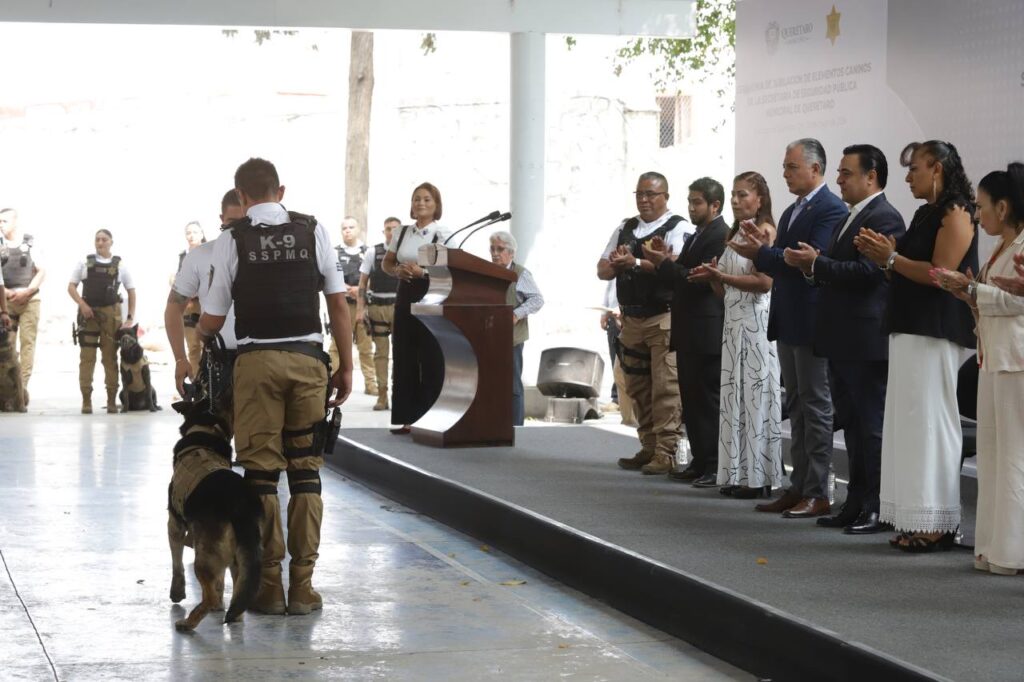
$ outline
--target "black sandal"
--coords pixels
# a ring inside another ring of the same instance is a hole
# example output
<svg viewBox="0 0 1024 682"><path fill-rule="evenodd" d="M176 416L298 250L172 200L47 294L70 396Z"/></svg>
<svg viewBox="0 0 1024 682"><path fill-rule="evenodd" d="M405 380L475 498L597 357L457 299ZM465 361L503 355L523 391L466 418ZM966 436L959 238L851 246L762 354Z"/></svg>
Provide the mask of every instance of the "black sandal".
<svg viewBox="0 0 1024 682"><path fill-rule="evenodd" d="M899 549L911 553L929 553L937 550L946 551L950 550L954 545L954 534L948 532L941 535L938 539L931 540L920 535L914 534L910 535L907 543L898 545Z"/></svg>
<svg viewBox="0 0 1024 682"><path fill-rule="evenodd" d="M908 539L908 538L912 537L912 533L904 532L899 533L888 541L890 546L894 548L902 548L904 545L903 541Z"/></svg>
<svg viewBox="0 0 1024 682"><path fill-rule="evenodd" d="M732 494L733 497L739 499L752 499L761 497L770 498L771 496L771 486L756 487L740 486Z"/></svg>

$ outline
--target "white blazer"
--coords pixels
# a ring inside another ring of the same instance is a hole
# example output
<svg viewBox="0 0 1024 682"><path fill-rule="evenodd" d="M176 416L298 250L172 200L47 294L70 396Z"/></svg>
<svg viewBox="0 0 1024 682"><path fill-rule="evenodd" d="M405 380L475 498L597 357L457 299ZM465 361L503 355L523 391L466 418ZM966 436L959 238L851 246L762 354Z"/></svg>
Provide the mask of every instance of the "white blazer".
<svg viewBox="0 0 1024 682"><path fill-rule="evenodd" d="M982 268L976 294L976 300L978 312L977 326L979 357L981 361L981 372L1024 372L1024 297L1016 296L987 283L991 276L1015 277L1013 255L1024 252L1024 231L995 260Z"/></svg>

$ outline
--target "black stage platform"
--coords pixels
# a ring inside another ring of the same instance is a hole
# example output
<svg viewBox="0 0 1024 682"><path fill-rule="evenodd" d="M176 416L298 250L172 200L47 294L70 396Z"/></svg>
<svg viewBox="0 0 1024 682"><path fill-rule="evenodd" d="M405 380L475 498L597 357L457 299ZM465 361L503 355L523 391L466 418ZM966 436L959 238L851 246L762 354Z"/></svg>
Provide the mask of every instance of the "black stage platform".
<svg viewBox="0 0 1024 682"><path fill-rule="evenodd" d="M410 507L503 550L559 580L761 677L776 680L1022 679L1024 671L1024 578L991 576L973 570L971 553L965 550L914 556L889 548L886 535L856 537L817 527L813 520L789 520L753 511L754 502L735 500L667 480L618 469L615 458L635 452L636 440L590 426L517 428L515 448L441 450L418 445L383 429L345 430L327 466Z"/></svg>

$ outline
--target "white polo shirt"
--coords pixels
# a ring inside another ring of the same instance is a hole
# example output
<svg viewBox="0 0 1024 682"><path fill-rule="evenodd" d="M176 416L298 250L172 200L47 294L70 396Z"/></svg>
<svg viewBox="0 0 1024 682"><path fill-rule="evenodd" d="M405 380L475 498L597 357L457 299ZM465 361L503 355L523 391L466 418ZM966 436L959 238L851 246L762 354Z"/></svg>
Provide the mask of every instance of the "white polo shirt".
<svg viewBox="0 0 1024 682"><path fill-rule="evenodd" d="M238 263L237 248L230 230L222 233L214 243L212 260L213 278L206 300L201 302L205 313L218 316L226 316L233 303L231 288L237 275ZM323 294L328 295L347 292L342 273L336 268L337 254L332 245L328 231L318 222L315 228L317 266L324 279ZM291 222L287 211L280 203L262 203L249 208L247 215L255 226L273 226ZM236 340L239 346L254 343L276 343L298 341L305 341L323 344L323 335L318 332L301 336L266 339L240 338Z"/></svg>
<svg viewBox="0 0 1024 682"><path fill-rule="evenodd" d="M131 275L125 265L122 259L118 266L118 280L126 291L135 288ZM70 283L76 285L87 279L87 263L83 260L77 264L71 274ZM106 265L112 263L113 257L105 258L96 254L95 259L98 264Z"/></svg>
<svg viewBox="0 0 1024 682"><path fill-rule="evenodd" d="M190 299L198 297L202 309L206 310L210 290L213 280L214 269L212 264L214 247L215 242L209 241L194 248L187 253L174 280L173 288L175 292ZM237 345L234 327L235 320L233 305L227 311L224 325L220 332L226 348L235 349Z"/></svg>
<svg viewBox="0 0 1024 682"><path fill-rule="evenodd" d="M422 228L418 228L415 224L394 229L391 242L388 246L388 251L395 254L399 264L417 264L419 246L434 243L442 243L452 234L449 229L441 226L435 221ZM397 250L398 242L404 230L406 236L402 240L401 248Z"/></svg>

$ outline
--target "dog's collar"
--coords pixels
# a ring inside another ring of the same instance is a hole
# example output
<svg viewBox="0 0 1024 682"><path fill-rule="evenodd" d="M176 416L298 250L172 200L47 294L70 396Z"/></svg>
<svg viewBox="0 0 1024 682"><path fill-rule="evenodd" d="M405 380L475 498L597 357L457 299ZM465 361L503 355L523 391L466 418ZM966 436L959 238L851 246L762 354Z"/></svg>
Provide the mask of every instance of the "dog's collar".
<svg viewBox="0 0 1024 682"><path fill-rule="evenodd" d="M201 432L190 432L178 441L174 448L174 464L178 463L180 459L187 451L198 448L207 449L224 458L230 464L233 451L230 442L222 437L211 433Z"/></svg>

